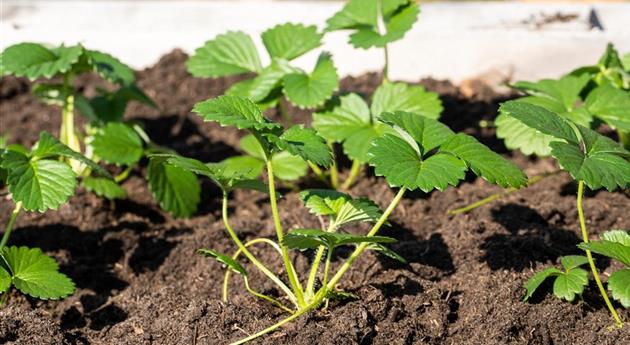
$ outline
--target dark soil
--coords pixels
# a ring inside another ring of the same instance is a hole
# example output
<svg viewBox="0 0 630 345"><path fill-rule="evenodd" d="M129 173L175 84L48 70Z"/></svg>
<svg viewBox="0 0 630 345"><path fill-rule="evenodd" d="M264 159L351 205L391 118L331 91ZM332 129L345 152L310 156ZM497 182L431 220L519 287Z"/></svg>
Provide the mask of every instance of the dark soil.
<svg viewBox="0 0 630 345"><path fill-rule="evenodd" d="M408 266L370 252L357 261L339 287L359 295L361 300L331 303L327 311L313 312L255 343L274 344L630 344L630 328L610 329L612 321L592 283L581 300L572 304L561 302L546 292L537 294L533 303L522 303L524 281L536 270L556 264L561 255L580 253L575 245L580 242L575 203L576 188L567 175L559 174L467 215L449 216L445 212L500 190L477 178L442 193L411 193L391 215L392 226L382 232L399 240L392 248L409 260ZM127 201L107 202L83 191L56 212L21 214L10 244L38 247L59 260L63 271L77 283L78 291L66 300L42 302L12 292L7 307L0 309L0 344L225 344L262 329L286 316L243 292L241 280L232 279L230 303L221 302L222 267L217 262L194 255L196 248L207 247L230 253L235 250L220 221L218 191L204 182L204 202L192 219L175 220L158 209L145 185L145 168L136 170L124 185L131 197ZM185 54L176 51L164 57L156 66L138 73L139 85L159 104L159 111L138 105L131 106L127 115L144 123L151 138L188 156L212 162L237 153L238 132L205 122L189 112L195 102L221 94L235 79L206 80L190 77L184 68ZM0 87L2 131L9 131L12 142L32 145L41 130L58 132L59 111L40 104L29 95L30 84L21 79L3 78ZM509 154L489 129L478 128L479 119L492 120L503 97L481 87L472 99L463 97L457 87L446 81L424 80L420 83L440 94L446 108L442 120L456 130L471 133L501 153ZM231 221L242 238L275 236L266 195L241 190L233 195ZM587 222L593 235L611 228L630 228L630 198L622 192L605 192L590 193L586 199ZM318 221L302 208L296 194L289 191L280 203L285 228L319 226ZM350 193L369 196L385 208L394 195L383 179L365 175ZM378 74L344 78L341 90L369 93L381 82ZM530 160L515 153L511 158L531 175L556 169L552 160ZM253 251L279 271L282 261L264 246ZM266 293L276 294L275 286L253 273L251 284ZM12 205L5 196L0 206L0 222L6 223ZM94 93L96 77L78 80L87 93ZM299 272L305 272L310 256L298 254L295 258ZM613 268L607 260L598 262L607 273ZM630 320L630 312L617 305L624 320ZM306 178L301 186L317 186L314 179ZM350 253L340 249L335 265ZM307 112L297 112L300 120L308 118Z"/></svg>

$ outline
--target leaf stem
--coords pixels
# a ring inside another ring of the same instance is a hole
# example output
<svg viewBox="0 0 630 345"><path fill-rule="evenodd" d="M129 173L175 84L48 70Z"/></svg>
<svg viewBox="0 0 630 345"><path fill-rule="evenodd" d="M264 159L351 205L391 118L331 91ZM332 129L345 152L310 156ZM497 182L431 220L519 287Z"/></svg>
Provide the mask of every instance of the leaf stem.
<svg viewBox="0 0 630 345"><path fill-rule="evenodd" d="M325 287L327 285L330 268L330 264L332 259L333 248L328 248L327 253L324 271L324 274L322 284Z"/></svg>
<svg viewBox="0 0 630 345"><path fill-rule="evenodd" d="M318 305L317 303L312 303L300 309L290 316L271 326L263 330L231 344L229 345L238 345L246 343L268 333L269 333L277 329L283 325L288 323L298 318L304 314Z"/></svg>
<svg viewBox="0 0 630 345"><path fill-rule="evenodd" d="M274 242L266 238L256 238L245 243L244 246L246 248L252 245L259 243L266 243L272 246L277 251L281 254L280 247ZM223 294L223 301L226 302L228 301L228 287L229 280L232 270L226 270L224 275ZM239 248L232 257L236 261L240 255L243 251Z"/></svg>
<svg viewBox="0 0 630 345"><path fill-rule="evenodd" d="M125 180L129 175L133 168L133 166L127 166L122 172L114 177L114 181L117 183L119 183Z"/></svg>
<svg viewBox="0 0 630 345"><path fill-rule="evenodd" d="M15 206L12 212L8 223L6 227L3 235L1 240L0 241L0 253L7 243L12 231L18 215L19 214L22 207L22 203L23 202L19 201L15 204Z"/></svg>
<svg viewBox="0 0 630 345"><path fill-rule="evenodd" d="M314 292L314 285L318 270L319 265L323 257L326 246L319 246L313 261L306 288L306 294L307 298L313 297ZM329 232L333 232L335 229L335 224L331 221L326 231Z"/></svg>
<svg viewBox="0 0 630 345"><path fill-rule="evenodd" d="M284 263L286 269L290 284L295 294L297 302L300 307L304 306L303 290L289 256L287 248L282 244L284 235L282 226L279 215L276 194L273 168L273 164L269 158L266 163L267 167L270 199L271 208L279 246L280 246Z"/></svg>
<svg viewBox="0 0 630 345"><path fill-rule="evenodd" d="M222 215L224 224L230 236L235 243L238 247L249 260L268 277L281 289L285 292L290 299L297 305L297 301L296 297L290 289L272 272L257 259L243 244L238 237L229 223L228 214L228 196L225 192L223 196L222 209Z"/></svg>
<svg viewBox="0 0 630 345"><path fill-rule="evenodd" d="M618 327L623 327L623 323L612 304L602 283L597 269L596 267L590 250L586 250L586 254L594 278L598 287L599 291L603 298L610 312ZM578 213L581 231L584 243L589 243L589 237L585 222L583 207L584 181L578 181L577 203Z"/></svg>
<svg viewBox="0 0 630 345"><path fill-rule="evenodd" d="M317 178L326 184L328 184L330 183L326 178L325 174L323 172L318 166L311 162L308 162L308 164L311 169L315 174Z"/></svg>
<svg viewBox="0 0 630 345"><path fill-rule="evenodd" d="M278 307L283 310L286 311L291 314L293 313L293 310L292 310L284 305L280 302L273 298L264 294L258 292L252 289L249 284L248 278L244 276L244 281L246 289L249 293L259 298L267 301Z"/></svg>
<svg viewBox="0 0 630 345"><path fill-rule="evenodd" d="M383 48L384 52L384 60L383 75L383 79L382 84L386 84L389 83L389 58L388 47L386 43Z"/></svg>
<svg viewBox="0 0 630 345"><path fill-rule="evenodd" d="M352 165L351 168L349 175L342 186L341 187L342 190L348 190L354 183L359 175L361 171L362 165L358 160L354 160Z"/></svg>
<svg viewBox="0 0 630 345"><path fill-rule="evenodd" d="M339 185L339 175L338 168L336 160L333 159L332 166L331 164L330 171L330 183L333 189L338 189ZM333 143L329 142L328 145L332 152L334 152Z"/></svg>
<svg viewBox="0 0 630 345"><path fill-rule="evenodd" d="M478 201L463 207L448 211L448 214L452 215L456 215L460 214L467 213L479 207L483 206L503 197L522 189L511 187L491 195ZM562 169L534 176L530 179L529 179L527 187L529 187L541 181L547 177L560 173Z"/></svg>
<svg viewBox="0 0 630 345"><path fill-rule="evenodd" d="M367 247L370 243L364 242L359 245L351 255L344 263L330 281L321 288L325 291L332 290L352 264ZM378 232L389 216L399 203L406 191L406 188L402 187L399 191L388 207L381 216L377 222L367 234L368 237L372 237Z"/></svg>

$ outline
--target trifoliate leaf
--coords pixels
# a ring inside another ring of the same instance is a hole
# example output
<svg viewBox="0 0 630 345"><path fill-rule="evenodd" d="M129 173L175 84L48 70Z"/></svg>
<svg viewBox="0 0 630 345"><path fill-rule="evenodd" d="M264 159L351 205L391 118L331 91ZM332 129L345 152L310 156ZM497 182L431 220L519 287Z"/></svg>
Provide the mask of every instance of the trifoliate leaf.
<svg viewBox="0 0 630 345"><path fill-rule="evenodd" d="M186 64L189 72L193 75L199 77L218 77L244 73L247 72L258 72L262 69L259 57L255 46L250 36L240 31L234 32L230 32L216 36L215 39L208 41L201 47L195 50L195 52L188 60Z"/></svg>
<svg viewBox="0 0 630 345"><path fill-rule="evenodd" d="M466 162L466 163L474 173L491 183L499 185L503 187L521 187L527 185L527 176L513 163L505 159L498 154L494 152L471 136L461 133L459 133L452 136L440 147L440 151L451 153Z"/></svg>
<svg viewBox="0 0 630 345"><path fill-rule="evenodd" d="M301 108L311 108L319 106L329 99L338 88L338 75L330 54L323 52L319 57L314 70L309 74L303 72L299 73L291 73L284 75L283 80L284 86L283 91L288 100L293 104Z"/></svg>
<svg viewBox="0 0 630 345"><path fill-rule="evenodd" d="M85 54L93 68L101 77L110 82L121 85L132 85L135 81L135 76L133 70L116 58L109 54L95 50L85 50Z"/></svg>
<svg viewBox="0 0 630 345"><path fill-rule="evenodd" d="M43 77L46 78L51 78L60 73L65 73L71 70L74 64L78 62L84 51L83 47L79 45L68 47L62 46L53 50L47 48L40 44L34 43L21 43L7 47L2 54L2 65L0 68L4 74L12 74L19 77L26 77L32 80Z"/></svg>
<svg viewBox="0 0 630 345"><path fill-rule="evenodd" d="M4 293L10 288L12 281L12 279L10 273L5 270L1 265L0 268L0 294Z"/></svg>
<svg viewBox="0 0 630 345"><path fill-rule="evenodd" d="M271 64L263 69L255 78L249 79L236 83L226 91L226 95L237 96L248 98L256 103L260 106L275 103L281 94L279 90L282 80L285 74L294 72L296 70L289 67L287 62L283 60L274 59Z"/></svg>
<svg viewBox="0 0 630 345"><path fill-rule="evenodd" d="M206 248L197 250L197 253L206 257L212 257L221 263L225 265L230 269L236 273L241 275L247 277L248 273L240 263L231 257L213 250L207 249Z"/></svg>
<svg viewBox="0 0 630 345"><path fill-rule="evenodd" d="M274 172L274 176L283 181L293 181L305 176L308 172L308 164L300 157L284 151L273 154L271 160Z"/></svg>
<svg viewBox="0 0 630 345"><path fill-rule="evenodd" d="M561 263L565 270L568 271L575 268L579 267L588 263L588 259L586 256L576 255L567 255L569 256L565 256L561 257Z"/></svg>
<svg viewBox="0 0 630 345"><path fill-rule="evenodd" d="M528 280L524 286L526 290L526 294L523 299L523 301L526 301L533 296L534 293L545 280L550 277L558 276L564 273L564 272L556 268L548 268L542 271L538 272Z"/></svg>
<svg viewBox="0 0 630 345"><path fill-rule="evenodd" d="M366 28L360 28L354 33L350 35L350 42L354 47L359 48L367 49L371 47L383 47L390 43L403 38L406 32L410 30L417 19L420 10L418 6L415 2L411 1L393 14L389 16L383 16L384 26L384 32L380 33L376 27Z"/></svg>
<svg viewBox="0 0 630 345"><path fill-rule="evenodd" d="M59 156L76 160L86 165L100 175L111 179L109 172L97 164L80 153L73 150L64 144L47 132L41 132L38 142L33 147L30 155L32 159L43 159L57 157Z"/></svg>
<svg viewBox="0 0 630 345"><path fill-rule="evenodd" d="M581 134L584 145L584 150L577 144L572 143L556 142L549 143L552 149L552 154L558 161L561 167L569 172L573 178L579 181L584 181L588 187L594 190L604 187L611 192L617 188L627 188L630 184L630 162L624 158L630 156L630 152L626 151L618 144L609 138L605 137L590 129L576 125Z"/></svg>
<svg viewBox="0 0 630 345"><path fill-rule="evenodd" d="M311 50L320 46L323 35L317 32L317 27L313 25L311 26L305 26L301 24L286 23L286 24L277 25L263 32L261 36L264 44L267 50L272 58L283 58L290 60L298 57Z"/></svg>
<svg viewBox="0 0 630 345"><path fill-rule="evenodd" d="M110 200L119 199L125 199L127 196L125 189L124 189L114 181L110 179L99 177L93 177L89 176L82 179L82 186L87 190L94 193L100 197L104 197Z"/></svg>
<svg viewBox="0 0 630 345"><path fill-rule="evenodd" d="M393 243L397 241L393 238L381 236L363 236L344 233L332 232L328 232L316 229L295 229L287 234L283 239L283 245L291 249L299 249L301 250L318 248L320 246L325 246L331 249L343 245L357 244L366 242L371 243Z"/></svg>
<svg viewBox="0 0 630 345"><path fill-rule="evenodd" d="M149 188L162 209L170 213L176 218L187 217L191 216L196 211L200 198L200 187L196 177L193 173L178 166L170 164L165 159L161 158L151 159L148 166L148 180Z"/></svg>
<svg viewBox="0 0 630 345"><path fill-rule="evenodd" d="M371 115L367 103L357 94L352 93L339 98L339 105L335 106L332 110L324 112L317 112L313 114L313 128L317 130L319 134L328 140L336 142L342 142L360 130L371 127Z"/></svg>
<svg viewBox="0 0 630 345"><path fill-rule="evenodd" d="M521 102L517 100L503 103L500 108L500 112L517 119L529 127L533 128L544 134L552 136L559 139L563 139L571 143L578 144L578 139L573 129L568 121L543 107L525 102Z"/></svg>
<svg viewBox="0 0 630 345"><path fill-rule="evenodd" d="M437 94L433 92L427 92L422 86L412 86L405 83L387 83L380 86L374 93L371 109L372 114L377 117L384 112L388 112L403 111L418 114L431 119L438 119L443 109L442 104Z"/></svg>
<svg viewBox="0 0 630 345"><path fill-rule="evenodd" d="M46 255L38 248L14 247L4 248L2 254L10 269L12 283L17 289L26 294L33 297L46 300L50 299L55 300L66 297L74 292L75 286L71 279L63 274L58 272L59 267L56 261L50 257Z"/></svg>
<svg viewBox="0 0 630 345"><path fill-rule="evenodd" d="M566 300L570 302L574 300L576 295L581 295L588 284L588 272L580 268L576 268L563 273L557 276L553 286L553 293L558 297Z"/></svg>
<svg viewBox="0 0 630 345"><path fill-rule="evenodd" d="M369 250L373 250L378 252L390 258L400 262L404 264L407 264L407 260L399 254L379 243L370 243L367 248Z"/></svg>
<svg viewBox="0 0 630 345"><path fill-rule="evenodd" d="M585 101L585 107L592 113L614 129L619 129L623 131L630 132L630 92L618 89L609 84L605 84L596 88L590 92Z"/></svg>
<svg viewBox="0 0 630 345"><path fill-rule="evenodd" d="M382 212L378 206L370 200L365 198L354 199L347 194L332 190L312 189L301 192L300 196L305 205L312 214L330 216L332 221L337 228L343 225L355 222L375 222L381 217Z"/></svg>
<svg viewBox="0 0 630 345"><path fill-rule="evenodd" d="M630 268L626 268L620 270L613 273L608 280L608 289L612 292L613 298L619 301L626 309L630 308Z"/></svg>
<svg viewBox="0 0 630 345"><path fill-rule="evenodd" d="M279 136L271 135L268 136L269 140L276 144L279 149L288 151L291 154L299 156L305 160L324 167L328 167L332 164L333 156L331 151L323 138L317 134L315 130L301 126L303 125L294 125Z"/></svg>
<svg viewBox="0 0 630 345"><path fill-rule="evenodd" d="M144 148L142 140L133 128L123 123L117 122L111 122L101 129L94 135L94 139L90 145L93 146L94 154L106 162L118 165L132 165L138 162L144 154Z"/></svg>
<svg viewBox="0 0 630 345"><path fill-rule="evenodd" d="M265 119L259 107L249 99L237 96L231 96L226 95L211 99L195 104L193 111L199 115L206 121L215 121L224 126L235 126L240 129L257 129L255 130L282 128L279 124L271 122Z"/></svg>
<svg viewBox="0 0 630 345"><path fill-rule="evenodd" d="M14 201L21 201L25 210L43 212L49 209L56 209L73 195L76 187L76 175L67 163L56 160L45 159L33 160L23 154L8 149L3 156L2 163L2 167L8 171L7 182Z"/></svg>
<svg viewBox="0 0 630 345"><path fill-rule="evenodd" d="M593 252L619 261L630 268L630 246L626 246L618 242L613 242L605 240L600 240L598 241L593 241L586 243L580 243L579 247L584 250L589 250Z"/></svg>
<svg viewBox="0 0 630 345"><path fill-rule="evenodd" d="M629 232L622 230L611 230L603 233L600 237L604 240L612 242L616 242L628 247L630 247L630 232Z"/></svg>
<svg viewBox="0 0 630 345"><path fill-rule="evenodd" d="M438 147L450 139L455 133L445 125L435 120L407 112L399 111L395 112L389 112L380 114L379 120L384 123L393 127L401 138L406 139L405 137L410 136L407 140L413 141L418 143L420 152L423 155ZM413 146L413 142L409 143Z"/></svg>

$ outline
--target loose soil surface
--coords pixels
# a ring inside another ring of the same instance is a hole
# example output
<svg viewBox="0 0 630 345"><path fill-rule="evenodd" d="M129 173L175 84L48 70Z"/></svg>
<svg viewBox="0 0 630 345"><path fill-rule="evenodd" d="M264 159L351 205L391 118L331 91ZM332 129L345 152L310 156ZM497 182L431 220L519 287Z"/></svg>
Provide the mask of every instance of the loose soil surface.
<svg viewBox="0 0 630 345"><path fill-rule="evenodd" d="M445 212L500 190L472 177L457 189L451 188L442 193L410 193L391 216L392 226L382 232L399 240L392 248L410 261L406 266L369 251L357 261L339 287L360 296L360 300L331 303L328 310L313 312L254 343L266 344L630 344L630 327L610 330L611 318L592 284L577 303L562 303L548 293L538 293L532 303L522 303L523 284L535 271L558 263L559 256L580 253L576 246L580 239L575 202L576 187L567 175L561 173L467 215L449 216ZM220 223L219 191L204 181L202 207L192 219L174 220L156 206L144 182L145 168L138 168L124 184L130 199L110 203L82 190L57 212L21 214L10 244L39 247L59 260L63 271L77 283L77 292L66 300L43 302L12 293L7 306L0 310L0 344L226 344L271 325L287 315L243 292L241 280L232 279L230 303L221 302L222 266L216 262L193 254L197 248L207 247L230 253L236 250ZM201 160L216 161L237 153L238 132L203 121L190 111L194 103L221 94L236 78L209 80L191 77L185 70L185 54L175 50L151 68L137 73L140 86L158 103L160 111L134 104L128 111L129 118L141 121L154 141ZM471 98L466 98L448 81L423 80L419 83L440 94L446 108L442 120L455 130L471 133L521 166L530 176L557 169L551 159L536 160L509 153L490 129L479 129L478 122L495 118L498 103L506 99L479 84ZM11 141L31 145L42 129L58 134L60 111L41 104L29 94L30 84L23 80L3 77L0 87L2 130L11 133ZM231 221L242 239L275 235L265 194L238 190L231 201ZM630 228L630 197L622 192L604 192L589 193L585 201L587 222L593 237L610 228ZM319 221L301 207L296 193L286 190L280 205L285 228L319 226ZM350 193L356 196L368 196L385 208L394 195L384 180L366 173ZM381 80L377 73L343 79L341 90L371 93ZM281 271L281 259L265 246L253 250L270 266ZM278 294L273 285L257 274L251 275L252 285L265 293ZM0 222L6 223L13 204L4 195L0 208ZM307 253L293 256L299 272L305 272L311 256ZM88 94L95 92L96 78L89 77L78 80ZM609 261L598 259L605 276L614 268ZM319 186L312 176L300 182L302 188ZM296 111L298 121L308 122L308 112ZM351 251L339 250L335 266ZM617 305L624 320L630 320L630 312Z"/></svg>

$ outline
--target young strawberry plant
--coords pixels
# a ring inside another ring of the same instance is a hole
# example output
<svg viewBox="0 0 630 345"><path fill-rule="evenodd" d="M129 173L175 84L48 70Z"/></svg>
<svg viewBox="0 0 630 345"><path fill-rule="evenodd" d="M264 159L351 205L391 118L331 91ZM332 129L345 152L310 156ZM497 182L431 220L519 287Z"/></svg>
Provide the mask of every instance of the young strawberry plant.
<svg viewBox="0 0 630 345"><path fill-rule="evenodd" d="M609 191L613 191L618 188L624 189L630 187L630 152L614 141L598 133L591 129L571 121L564 116L539 105L521 101L509 101L502 105L500 111L530 129L535 130L551 138L549 144L551 156L556 158L561 168L566 171L578 182L577 203L578 212L583 241L588 244L589 238L585 221L582 201L585 185L594 190L605 188ZM587 260L599 290L615 321L620 327L623 323L611 303L601 281L590 250L586 250Z"/></svg>
<svg viewBox="0 0 630 345"><path fill-rule="evenodd" d="M589 66L578 69L556 80L546 79L535 82L522 81L514 83L511 87L525 94L518 101L540 106L572 122L588 128L597 129L603 124L617 131L619 140L626 148L630 148L630 90L627 84L630 76L621 66L621 61L614 47L610 44L597 66ZM500 110L495 122L497 137L504 140L506 147L513 150L517 149L527 155L535 155L539 157L548 157L552 150L550 143L556 139L554 137L527 126ZM452 214L465 213L515 191L514 189L508 189L467 206L451 211ZM530 185L559 172L555 171L531 177Z"/></svg>
<svg viewBox="0 0 630 345"><path fill-rule="evenodd" d="M377 119L387 128L382 136L371 139L371 147L367 154L369 164L375 167L376 174L385 177L391 186L400 188L391 204L382 212L374 202L364 198L354 198L346 194L330 190L307 190L301 193L302 200L311 213L328 219L327 224L323 229L300 229L284 230L278 206L273 157L286 151L304 160L325 168L332 164L332 154L324 139L313 130L298 125L286 129L264 117L260 108L252 101L242 97L226 95L196 104L193 111L206 120L248 131L262 149L268 183L267 187L258 180L251 180L250 171L226 168L222 163L207 163L171 154L151 155L151 161L164 166L175 166L210 179L223 190L222 216L225 228L238 249L232 256L209 249L200 249L199 254L216 259L228 267L224 280L223 297L228 299L228 280L232 272L243 277L246 290L255 296L270 302L290 314L287 318L255 334L234 343L241 344L266 334L333 299L352 296L346 292L336 290L337 285L356 259L366 250L373 250L404 262L402 258L384 245L394 242L391 238L376 235L407 191L419 189L428 192L442 190L463 180L469 170L490 182L505 186L521 187L526 184L526 176L514 165L468 135L455 133L439 122L421 115L407 112L382 113ZM230 223L228 209L230 192L237 188L248 188L268 192L277 241L266 238L256 238L243 243ZM291 305L286 305L282 300L258 292L249 285L247 269L237 261L241 255L277 285ZM249 246L266 244L281 256L287 273L288 285L251 253ZM289 249L317 251L304 286L289 257ZM355 251L341 265L332 275L332 253L338 246L355 245ZM346 230L357 222L373 223L371 230L365 235L352 234ZM323 260L323 273L319 268Z"/></svg>
<svg viewBox="0 0 630 345"><path fill-rule="evenodd" d="M286 23L271 28L262 33L261 37L270 59L270 63L263 67L257 50L250 36L240 31L231 31L217 36L196 50L187 62L188 71L193 75L199 77L219 77L246 73L255 74L252 78L244 80L233 85L225 94L249 98L264 108L277 106L279 112L288 124L292 119L286 108L283 98L299 108L314 108L322 105L338 88L338 76L330 54L325 52L321 53L312 72L307 72L291 65L290 61L321 46L323 34L319 32L315 26L306 26L302 24Z"/></svg>
<svg viewBox="0 0 630 345"><path fill-rule="evenodd" d="M625 267L612 273L608 279L608 290L610 290L614 299L618 300L624 308L630 308L630 232L621 230L612 230L601 234L601 240L582 243L578 246L582 249L590 251L604 256L622 263Z"/></svg>
<svg viewBox="0 0 630 345"><path fill-rule="evenodd" d="M411 0L350 0L342 9L327 20L326 31L347 30L352 30L349 43L357 48L367 49L373 47L383 48L385 61L383 71L383 80L388 82L389 74L389 63L388 44L403 38L406 32L410 30L416 21L420 10L416 2Z"/></svg>
<svg viewBox="0 0 630 345"><path fill-rule="evenodd" d="M66 276L58 271L59 267L55 260L47 256L38 248L16 247L7 247L16 220L21 210L43 212L49 209L56 209L74 195L77 185L77 175L70 166L67 159L81 162L104 178L112 179L110 174L94 162L63 144L46 132L41 132L38 142L29 151L20 145L13 145L0 149L0 176L4 184L8 185L11 198L15 204L14 209L5 228L0 244L0 306L8 297L8 292L12 285L22 293L41 299L57 299L66 297L75 291L74 283Z"/></svg>

